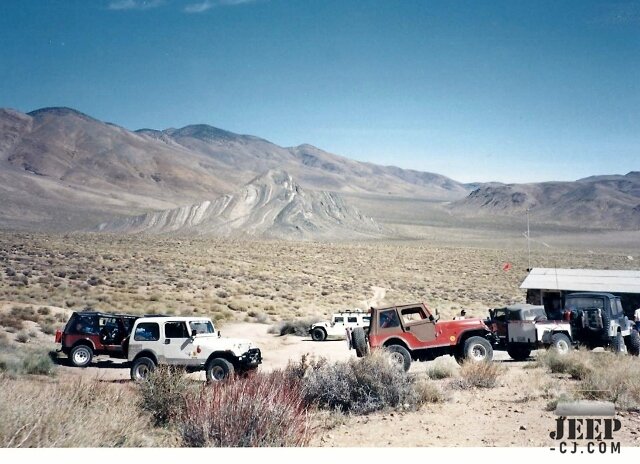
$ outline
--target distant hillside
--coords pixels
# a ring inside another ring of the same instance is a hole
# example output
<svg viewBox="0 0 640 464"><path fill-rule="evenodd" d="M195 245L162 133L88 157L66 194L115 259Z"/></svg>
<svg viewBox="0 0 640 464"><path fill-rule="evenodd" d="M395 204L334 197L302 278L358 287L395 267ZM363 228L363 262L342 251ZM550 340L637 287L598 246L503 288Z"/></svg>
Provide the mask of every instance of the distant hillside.
<svg viewBox="0 0 640 464"><path fill-rule="evenodd" d="M105 232L165 234L170 233L203 234L230 236L243 235L282 239L311 240L380 237L384 234L383 228L371 218L363 216L358 210L347 205L339 194L320 191L306 191L285 171L268 171L234 192L217 198L170 210L146 213L138 216L122 218L99 226L97 230Z"/></svg>
<svg viewBox="0 0 640 464"><path fill-rule="evenodd" d="M594 176L573 182L550 182L530 184L486 185L473 191L465 198L451 204L452 211L470 216L486 215L523 215L528 208L532 217L539 221L558 224L573 225L587 228L626 229L640 229L640 172L631 172L625 175Z"/></svg>
<svg viewBox="0 0 640 464"><path fill-rule="evenodd" d="M192 125L177 129L143 129L133 132L118 126L103 122L70 108L45 108L26 114L11 109L0 109L0 227L52 230L70 230L87 227L123 215L140 214L180 207L233 191L259 174L272 169L285 169L307 190L364 194L383 194L442 200L452 200L464 197L469 191L464 185L440 175L358 162L307 145L285 148L255 136L237 134L205 125Z"/></svg>

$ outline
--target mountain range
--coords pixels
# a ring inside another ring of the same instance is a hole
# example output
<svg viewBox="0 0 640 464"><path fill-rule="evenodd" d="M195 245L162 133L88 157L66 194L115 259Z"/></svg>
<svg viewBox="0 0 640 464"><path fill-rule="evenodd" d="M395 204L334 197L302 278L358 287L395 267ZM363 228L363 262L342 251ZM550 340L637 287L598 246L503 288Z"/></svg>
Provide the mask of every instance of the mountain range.
<svg viewBox="0 0 640 464"><path fill-rule="evenodd" d="M91 230L161 233L218 233L226 236L239 234L302 239L388 236L394 232L384 225L385 207L378 199L391 198L394 205L403 199L420 200L406 205L435 204L449 215L466 219L520 216L527 208L538 221L600 229L640 229L640 174L598 176L571 182L549 182L533 184L461 183L442 175L352 160L309 145L282 147L256 136L237 134L203 124L161 130L149 129L131 130L98 120L73 109L56 107L24 113L10 109L0 109L0 228L56 231ZM352 199L366 199L366 214L355 208Z"/></svg>

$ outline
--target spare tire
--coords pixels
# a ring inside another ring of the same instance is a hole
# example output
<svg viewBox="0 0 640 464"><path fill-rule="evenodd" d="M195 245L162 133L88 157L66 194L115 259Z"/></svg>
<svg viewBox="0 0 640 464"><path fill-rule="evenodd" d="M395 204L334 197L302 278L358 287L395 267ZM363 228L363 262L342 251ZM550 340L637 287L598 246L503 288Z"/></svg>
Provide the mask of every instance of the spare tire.
<svg viewBox="0 0 640 464"><path fill-rule="evenodd" d="M365 356L369 354L369 345L366 339L366 335L362 327L357 327L352 330L351 336L351 340L352 344L356 351L357 357L361 357Z"/></svg>

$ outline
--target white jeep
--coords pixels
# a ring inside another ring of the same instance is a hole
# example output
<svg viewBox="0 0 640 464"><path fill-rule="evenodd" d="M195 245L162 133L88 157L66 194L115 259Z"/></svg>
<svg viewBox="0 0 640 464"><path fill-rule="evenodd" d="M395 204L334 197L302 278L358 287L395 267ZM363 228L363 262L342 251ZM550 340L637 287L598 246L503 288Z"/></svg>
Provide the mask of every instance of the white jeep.
<svg viewBox="0 0 640 464"><path fill-rule="evenodd" d="M346 333L347 329L352 329L359 327L368 328L370 324L370 314L359 310L349 311L350 310L333 314L331 321L320 322L310 325L309 332L314 341L323 341L329 339L346 339Z"/></svg>
<svg viewBox="0 0 640 464"><path fill-rule="evenodd" d="M236 372L242 373L258 367L262 360L261 351L250 341L241 339L221 338L220 333L215 331L213 323L209 318L195 317L163 317L140 318L136 320L131 332L127 358L130 363L132 380L143 380L160 364L183 366L190 371L205 370L207 381L222 381Z"/></svg>

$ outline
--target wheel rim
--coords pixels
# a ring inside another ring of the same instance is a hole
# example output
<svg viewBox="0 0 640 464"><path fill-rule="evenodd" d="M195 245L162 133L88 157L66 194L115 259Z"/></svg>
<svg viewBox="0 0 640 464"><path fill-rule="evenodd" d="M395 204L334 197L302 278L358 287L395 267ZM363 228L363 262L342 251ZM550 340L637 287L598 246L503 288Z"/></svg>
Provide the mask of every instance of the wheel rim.
<svg viewBox="0 0 640 464"><path fill-rule="evenodd" d="M137 379L142 380L146 379L149 376L150 370L148 366L144 364L139 364L136 368L135 374Z"/></svg>
<svg viewBox="0 0 640 464"><path fill-rule="evenodd" d="M214 366L210 369L210 373L211 379L217 381L224 380L226 376L226 372L224 368L220 366Z"/></svg>
<svg viewBox="0 0 640 464"><path fill-rule="evenodd" d="M74 363L78 365L82 365L87 363L89 359L88 353L85 349L81 349L74 352L73 359Z"/></svg>
<svg viewBox="0 0 640 464"><path fill-rule="evenodd" d="M401 353L396 352L392 352L390 356L391 362L392 360L393 365L399 368L403 368L404 366L404 358Z"/></svg>
<svg viewBox="0 0 640 464"><path fill-rule="evenodd" d="M486 358L487 354L486 348L483 346L479 344L477 344L472 347L470 351L471 357L473 359L476 361L482 361Z"/></svg>
<svg viewBox="0 0 640 464"><path fill-rule="evenodd" d="M566 341L565 340L561 340L556 343L556 348L558 352L563 354L568 352L569 351L569 347Z"/></svg>

